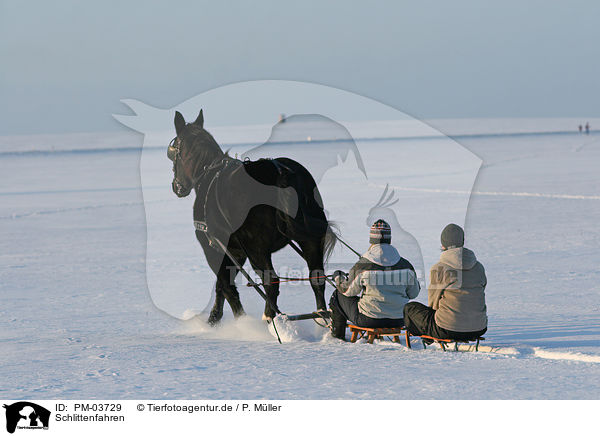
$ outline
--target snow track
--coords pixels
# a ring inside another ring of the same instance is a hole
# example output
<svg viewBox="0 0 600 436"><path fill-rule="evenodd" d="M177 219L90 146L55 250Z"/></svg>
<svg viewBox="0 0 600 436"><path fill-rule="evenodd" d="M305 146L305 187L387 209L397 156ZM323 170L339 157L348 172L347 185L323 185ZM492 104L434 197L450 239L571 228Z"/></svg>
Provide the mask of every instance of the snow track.
<svg viewBox="0 0 600 436"><path fill-rule="evenodd" d="M600 363L600 355L592 355L574 352L562 352L546 350L539 348L534 348L533 351L535 357L546 359L561 360L565 360L581 362L585 362Z"/></svg>
<svg viewBox="0 0 600 436"><path fill-rule="evenodd" d="M447 352L469 352L495 354L519 358L536 358L556 360L566 360L575 362L600 363L600 355L587 354L576 352L553 351L539 347L532 347L488 344L481 342L477 350L475 343L458 343L458 350L454 350L454 343L447 344ZM276 318L278 331L283 342L294 342L337 341L329 336L327 330L320 328L313 324L303 324ZM397 344L387 340L379 340L372 344L368 344L365 338L356 342L356 346L391 346L396 348L400 351L408 351L404 344ZM417 352L422 351L420 338L412 338L411 343L413 347L411 351ZM440 344L433 344L426 349L434 349L441 350ZM276 337L272 326L267 327L273 337ZM254 323L254 328L259 328L258 324Z"/></svg>
<svg viewBox="0 0 600 436"><path fill-rule="evenodd" d="M57 214L64 213L87 211L106 208L130 207L133 206L143 206L144 202L132 202L116 203L95 205L67 208L59 208L47 210L40 210L23 213L17 213L9 215L0 216L0 220L6 220L26 218L38 216Z"/></svg>
<svg viewBox="0 0 600 436"><path fill-rule="evenodd" d="M418 188L400 186L390 185L390 187L397 191L432 193L454 194L480 196L497 196L520 197L548 198L555 199L580 200L592 200L596 201L600 200L600 195L582 195L560 194L554 194L530 192L510 192L488 191L475 191L458 190L440 189ZM370 186L381 188L385 188L385 185L370 184Z"/></svg>
<svg viewBox="0 0 600 436"><path fill-rule="evenodd" d="M600 363L600 355L588 354L576 352L555 351L538 347L532 347L513 345L498 345L491 343L481 342L477 351L474 343L458 343L458 352L465 352L495 354L518 358L535 358L555 360L566 360L575 362ZM263 340L272 340L276 335L271 324L267 325L262 321L248 317L244 317L237 320L229 320L219 327L213 328L195 318L185 331L189 333L196 333L205 334L211 337L226 339ZM289 321L283 316L279 316L274 319L282 342L287 343L318 342L339 342L330 336L327 329L317 326L312 320L296 321ZM400 351L408 351L405 345L394 343L386 339L377 341L373 344L368 344L364 337L355 343L356 346L390 346ZM413 337L410 344L414 347L409 351L417 352L422 351L420 339ZM432 344L425 350L441 350L440 344ZM449 343L446 348L449 353L455 352L454 343ZM267 329L271 336L266 334Z"/></svg>

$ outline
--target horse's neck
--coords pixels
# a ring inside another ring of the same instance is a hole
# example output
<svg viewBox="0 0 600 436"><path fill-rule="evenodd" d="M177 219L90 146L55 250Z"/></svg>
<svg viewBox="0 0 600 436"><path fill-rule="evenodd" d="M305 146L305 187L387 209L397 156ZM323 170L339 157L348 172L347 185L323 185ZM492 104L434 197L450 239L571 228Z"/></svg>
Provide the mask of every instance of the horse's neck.
<svg viewBox="0 0 600 436"><path fill-rule="evenodd" d="M220 150L216 151L216 150L210 153L206 153L199 157L196 162L193 169L193 177L195 181L202 177L207 167L208 167L216 161L225 158L226 154Z"/></svg>

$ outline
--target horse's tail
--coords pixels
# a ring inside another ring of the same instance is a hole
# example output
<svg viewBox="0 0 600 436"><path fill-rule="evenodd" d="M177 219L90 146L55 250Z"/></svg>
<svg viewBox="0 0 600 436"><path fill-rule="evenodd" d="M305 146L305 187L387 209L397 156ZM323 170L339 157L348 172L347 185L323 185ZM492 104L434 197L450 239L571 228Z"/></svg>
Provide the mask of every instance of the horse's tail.
<svg viewBox="0 0 600 436"><path fill-rule="evenodd" d="M332 221L328 221L328 223L324 241L324 262L327 262L333 252L334 249L338 240L339 227L336 223Z"/></svg>

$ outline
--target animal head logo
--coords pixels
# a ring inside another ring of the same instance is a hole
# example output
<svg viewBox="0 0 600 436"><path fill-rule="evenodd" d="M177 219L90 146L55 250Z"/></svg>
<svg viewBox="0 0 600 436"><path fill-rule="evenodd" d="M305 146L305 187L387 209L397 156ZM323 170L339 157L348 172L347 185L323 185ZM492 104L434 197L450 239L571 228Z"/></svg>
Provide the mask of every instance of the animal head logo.
<svg viewBox="0 0 600 436"><path fill-rule="evenodd" d="M270 136L266 142L243 153L242 158L252 160L265 157L277 157L277 153L285 153L286 157L299 161L308 168L317 183L320 184L326 172L337 166L339 162L346 162L351 154L353 157L358 171L368 179L367 172L361 153L349 131L341 124L326 116L318 114L297 114L285 118L285 122L279 122L272 127Z"/></svg>
<svg viewBox="0 0 600 436"><path fill-rule="evenodd" d="M51 412L47 409L32 402L21 401L8 405L4 405L6 417L6 428L9 433L14 433L17 428L21 429L48 429Z"/></svg>
<svg viewBox="0 0 600 436"><path fill-rule="evenodd" d="M368 215L366 219L366 225L370 227L373 223L379 219L383 219L389 221L384 216L395 216L395 212L390 208L394 205L399 202L399 199L394 199L395 193L393 189L388 192L389 188L389 184L386 184L385 188L381 196L377 202L369 211Z"/></svg>
<svg viewBox="0 0 600 436"><path fill-rule="evenodd" d="M211 136L224 150L231 147L230 156L242 159L290 157L305 165L317 183L328 218L337 223L346 241L357 249L368 242L355 224L366 221L368 225L381 217L391 225L393 242L418 270L422 253L436 253L439 245L439 232L449 222L464 223L471 191L482 161L459 144L426 124L379 102L334 88L302 82L267 80L238 83L210 90L169 109L155 108L135 100L122 100L135 114L113 116L121 123L144 134L140 165L140 173L147 227L146 278L152 300L160 309L180 319L187 319L209 310L215 297L214 279L195 238L190 214L196 195L189 195L191 188L187 174L174 161L184 145L175 139L169 148L170 162L165 155L165 148L180 130L184 138L186 128L208 129ZM340 248L332 255L331 263L351 261ZM347 119L372 119L385 121L367 122L346 122ZM189 114L193 122L185 123L183 114Z"/></svg>
<svg viewBox="0 0 600 436"><path fill-rule="evenodd" d="M389 190L389 184L386 184L384 190L376 204L370 208L366 221L366 225L370 227L373 223L379 219L385 220L390 226L392 230L392 242L397 247L404 257L412 263L422 288L425 286L425 277L424 262L420 245L414 236L403 228L397 216L396 209L401 213L407 213L399 208L394 206L399 203L399 199L394 197L395 193L394 189Z"/></svg>

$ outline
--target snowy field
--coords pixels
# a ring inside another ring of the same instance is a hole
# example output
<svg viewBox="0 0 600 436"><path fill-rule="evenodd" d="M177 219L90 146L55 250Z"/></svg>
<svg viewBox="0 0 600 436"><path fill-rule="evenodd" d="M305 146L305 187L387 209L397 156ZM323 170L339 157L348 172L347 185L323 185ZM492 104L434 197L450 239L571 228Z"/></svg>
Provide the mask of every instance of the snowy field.
<svg viewBox="0 0 600 436"><path fill-rule="evenodd" d="M574 133L575 120L442 120L431 124L455 139L465 150L447 152L448 139L417 132L404 137L387 137L381 123L363 124L352 131L364 158L369 180L361 176L353 156L325 173L320 187L329 216L340 224L343 237L359 251L367 249L367 217L387 183L395 190L394 216L407 234L418 240L426 272L439 256L439 234L447 218L465 225L468 245L487 269L488 285L486 292L489 321L486 344L495 347L495 353L442 352L434 347L424 350L416 340L412 351L391 342L347 344L335 340L310 320L280 330L285 343L280 345L260 319L264 304L252 289L238 285L248 317L234 322L228 307L221 327L212 329L203 323L207 302L200 299L213 289L201 253L194 244L190 200L178 200L170 191L171 168L164 147L144 150L140 174L142 136L133 134L10 137L0 138L0 397L16 399L88 398L93 399L535 399L600 399L600 273L598 267L600 199L600 134L595 130L589 135ZM148 247L148 279L146 272L147 217L149 231L161 228L161 221L178 223L195 255L177 257L158 246ZM283 285L278 305L288 314L314 311L314 298L308 284ZM252 137L252 128L215 129L215 136L241 155L252 147L239 138ZM284 249L273 258L276 269L303 269L295 252ZM339 245L330 263L352 264L353 255ZM398 242L399 251L418 264L413 248ZM382 157L388 171L371 171ZM164 292L170 281L181 291ZM303 145L285 144L291 154ZM427 302L425 288L416 300ZM458 165L456 153L465 153ZM590 120L593 128L600 120Z"/></svg>

